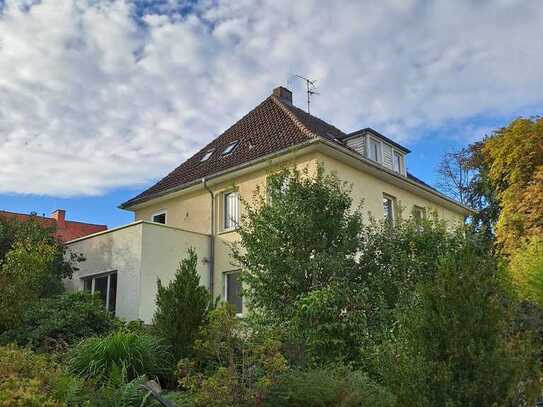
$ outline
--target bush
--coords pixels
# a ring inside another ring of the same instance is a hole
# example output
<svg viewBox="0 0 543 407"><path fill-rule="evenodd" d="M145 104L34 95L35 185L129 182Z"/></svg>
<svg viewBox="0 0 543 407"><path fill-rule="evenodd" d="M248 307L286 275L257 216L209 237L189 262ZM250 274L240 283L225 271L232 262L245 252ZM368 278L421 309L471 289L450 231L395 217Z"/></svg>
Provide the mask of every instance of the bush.
<svg viewBox="0 0 543 407"><path fill-rule="evenodd" d="M191 247L188 252L187 258L183 259L172 282L164 287L158 278L157 286L156 309L153 320L154 328L156 333L167 340L172 347L174 356L176 360L190 355L194 339L206 317L211 297L207 289L200 285L200 278L197 271L197 255Z"/></svg>
<svg viewBox="0 0 543 407"><path fill-rule="evenodd" d="M225 304L210 312L208 325L202 328L200 338L194 344L195 360L182 359L178 364L179 384L193 394L195 406L210 406L225 407L236 406L245 407L258 405L266 396L268 391L286 369L286 362L280 352L280 344L271 333L257 333L248 329L244 322L236 317L235 312L229 305Z"/></svg>
<svg viewBox="0 0 543 407"><path fill-rule="evenodd" d="M53 391L57 382L61 376L60 370L50 361L44 355L37 355L29 350L17 348L13 344L5 347L0 347L0 406L11 407L21 406L54 407L63 405L59 400L54 398L50 395Z"/></svg>
<svg viewBox="0 0 543 407"><path fill-rule="evenodd" d="M375 349L374 357L375 369L381 372L381 380L393 391L401 405L434 406L500 406L519 405L523 400L531 406L537 396L539 370L537 353L528 335L512 332L512 313L508 282L505 274L498 269L496 261L489 253L467 237L462 248L439 258L437 273L434 278L419 285L411 304L406 304L399 313L394 332L383 344Z"/></svg>
<svg viewBox="0 0 543 407"><path fill-rule="evenodd" d="M95 380L98 384L106 384L113 376L122 376L126 378L126 382L133 380L142 375L156 376L165 375L171 371L172 365L170 348L166 345L162 339L147 334L138 334L124 330L119 330L104 337L95 337L84 340L70 352L68 359L68 371L79 377Z"/></svg>
<svg viewBox="0 0 543 407"><path fill-rule="evenodd" d="M391 407L396 406L396 401L392 394L380 386L372 382L362 372L354 372L342 367L319 369L305 371L292 371L282 376L279 384L274 387L265 405L269 407L358 407L362 406L381 407Z"/></svg>
<svg viewBox="0 0 543 407"><path fill-rule="evenodd" d="M22 314L22 326L9 330L0 336L0 341L4 343L14 342L22 346L30 346L34 349L40 349L44 351L53 350L62 350L84 338L106 334L118 327L121 323L105 310L100 300L96 297L84 292L65 294L51 298L45 298L29 306Z"/></svg>

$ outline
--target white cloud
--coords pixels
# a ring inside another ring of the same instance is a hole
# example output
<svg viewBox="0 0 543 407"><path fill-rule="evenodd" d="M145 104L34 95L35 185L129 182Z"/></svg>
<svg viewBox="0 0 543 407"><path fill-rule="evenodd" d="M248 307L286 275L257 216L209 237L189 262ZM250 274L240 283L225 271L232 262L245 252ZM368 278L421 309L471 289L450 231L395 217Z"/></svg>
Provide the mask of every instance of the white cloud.
<svg viewBox="0 0 543 407"><path fill-rule="evenodd" d="M314 99L313 112L348 131L371 124L399 141L414 138L425 128L437 128L456 120L517 112L543 103L543 10L537 2L525 0L435 2L394 0L379 2L353 0L341 2L274 0L238 0L200 1L187 16L171 13L180 2L163 0L155 7L137 9L143 2L100 0L7 0L0 18L0 193L9 192L68 196L98 194L116 187L148 183L152 179L164 174L266 97L275 85L286 84L292 74L299 73L318 79L320 95ZM303 106L305 97L301 84L292 82L296 104Z"/></svg>

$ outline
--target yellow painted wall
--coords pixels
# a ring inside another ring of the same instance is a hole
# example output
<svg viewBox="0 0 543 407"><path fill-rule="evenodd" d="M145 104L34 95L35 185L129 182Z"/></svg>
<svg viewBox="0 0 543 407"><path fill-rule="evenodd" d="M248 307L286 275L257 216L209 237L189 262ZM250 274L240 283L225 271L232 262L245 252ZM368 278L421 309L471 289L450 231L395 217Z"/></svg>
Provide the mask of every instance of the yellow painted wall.
<svg viewBox="0 0 543 407"><path fill-rule="evenodd" d="M379 219L383 218L383 205L382 200L383 192L396 198L398 206L403 207L403 218L409 217L414 205L426 208L427 212L435 211L441 219L454 223L462 223L464 216L461 210L455 212L438 205L416 194L385 182L378 178L320 152L312 152L298 157L284 164L271 166L211 187L215 197L215 214L216 222L214 295L224 295L224 272L236 270L236 265L232 264L228 244L237 240L238 236L236 232L221 232L220 224L222 219L222 193L234 188L239 192L242 199L251 201L258 186L265 192L267 176L283 167L295 167L299 169L308 168L312 171L316 168L318 163L323 164L326 171L333 172L342 180L352 184L352 192L355 206L363 201L363 213ZM152 215L162 210L167 210L167 223L172 226L203 233L210 233L210 194L203 189L187 195L171 199L136 210L135 215L136 220L150 220Z"/></svg>

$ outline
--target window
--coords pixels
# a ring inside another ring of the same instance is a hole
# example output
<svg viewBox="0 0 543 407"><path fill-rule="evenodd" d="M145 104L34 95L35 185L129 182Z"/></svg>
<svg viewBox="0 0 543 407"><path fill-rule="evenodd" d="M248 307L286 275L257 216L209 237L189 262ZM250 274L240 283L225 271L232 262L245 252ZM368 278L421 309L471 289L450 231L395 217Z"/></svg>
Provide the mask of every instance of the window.
<svg viewBox="0 0 543 407"><path fill-rule="evenodd" d="M399 153L395 151L394 150L393 167L394 171L399 173L403 173L403 156Z"/></svg>
<svg viewBox="0 0 543 407"><path fill-rule="evenodd" d="M383 195L383 202L384 218L385 222L391 226L395 225L394 224L394 206L395 200L396 199L391 196L387 195Z"/></svg>
<svg viewBox="0 0 543 407"><path fill-rule="evenodd" d="M224 149L224 150L222 154L224 156L232 153L239 144L239 141L235 141L231 143Z"/></svg>
<svg viewBox="0 0 543 407"><path fill-rule="evenodd" d="M239 193L235 191L224 193L224 224L223 226L224 230L230 230L236 228L239 223Z"/></svg>
<svg viewBox="0 0 543 407"><path fill-rule="evenodd" d="M156 223L165 224L166 224L166 211L158 213L157 213L152 216L152 221Z"/></svg>
<svg viewBox="0 0 543 407"><path fill-rule="evenodd" d="M416 223L418 224L422 223L423 220L426 219L426 213L425 208L416 205L413 207L413 211L412 213Z"/></svg>
<svg viewBox="0 0 543 407"><path fill-rule="evenodd" d="M115 314L116 304L117 278L117 272L113 272L108 274L103 274L98 276L86 278L83 280L84 290L93 294L98 294L98 295L106 309Z"/></svg>
<svg viewBox="0 0 543 407"><path fill-rule="evenodd" d="M382 161L381 152L381 143L373 138L369 138L368 149L368 155L371 160L375 161L380 163Z"/></svg>
<svg viewBox="0 0 543 407"><path fill-rule="evenodd" d="M210 158L214 151L214 149L213 149L206 151L203 157L201 158L200 162L202 162L206 161Z"/></svg>
<svg viewBox="0 0 543 407"><path fill-rule="evenodd" d="M241 289L240 272L225 273L225 298L228 303L234 305L237 314L241 316L243 308L243 302L242 300Z"/></svg>

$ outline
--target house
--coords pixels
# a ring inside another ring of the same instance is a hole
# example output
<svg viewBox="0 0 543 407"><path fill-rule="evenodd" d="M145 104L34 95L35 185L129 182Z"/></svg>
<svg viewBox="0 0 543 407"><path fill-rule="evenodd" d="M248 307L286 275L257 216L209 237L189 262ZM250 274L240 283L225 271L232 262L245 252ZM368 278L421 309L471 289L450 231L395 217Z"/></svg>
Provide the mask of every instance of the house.
<svg viewBox="0 0 543 407"><path fill-rule="evenodd" d="M63 209L58 209L53 212L51 217L39 216L35 213L27 214L18 213L0 210L0 218L9 219L14 219L21 222L25 222L33 220L37 222L44 227L55 229L54 235L60 242L65 242L99 232L107 230L107 226L103 225L93 224L75 221L66 220L66 211Z"/></svg>
<svg viewBox="0 0 543 407"><path fill-rule="evenodd" d="M407 172L408 149L370 128L346 133L294 106L291 91L280 86L265 100L228 129L157 183L120 206L134 213L134 223L67 242L70 250L84 254L87 259L67 285L72 290L84 289L100 292L105 305L120 317L151 322L155 307L156 280L169 281L174 275L177 266L189 247L194 247L200 259L198 267L202 283L214 294L235 305L239 313L244 312L236 266L232 264L228 243L237 239L236 225L242 211L240 197L250 199L258 186L265 186L268 175L284 167L315 169L321 162L327 171L335 171L340 179L351 183L354 202L364 201L365 209L376 218L387 218L393 223L399 207L405 208L401 216L424 217L428 210L437 213L440 218L452 223L462 222L470 209L443 195Z"/></svg>

